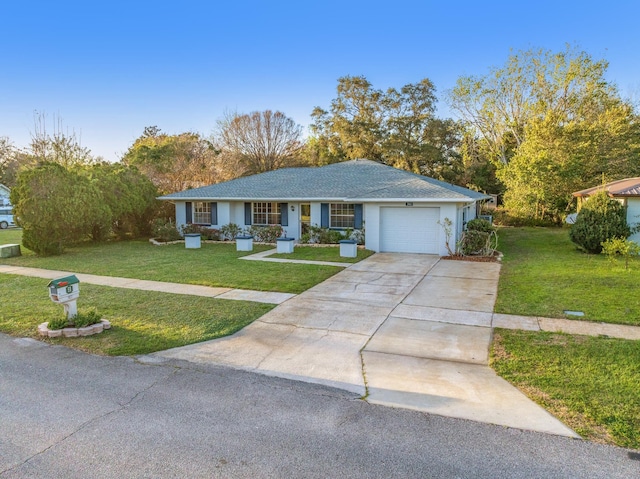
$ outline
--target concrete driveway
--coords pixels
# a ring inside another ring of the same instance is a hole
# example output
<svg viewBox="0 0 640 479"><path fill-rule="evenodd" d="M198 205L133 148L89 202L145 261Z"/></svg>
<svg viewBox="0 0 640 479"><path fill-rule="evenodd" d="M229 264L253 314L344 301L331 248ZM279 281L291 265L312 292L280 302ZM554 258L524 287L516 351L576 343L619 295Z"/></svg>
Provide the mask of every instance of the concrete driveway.
<svg viewBox="0 0 640 479"><path fill-rule="evenodd" d="M333 386L360 394L372 403L414 409L437 414L574 437L575 433L494 373L488 366L488 351L491 340L493 308L496 297L500 264L440 260L437 256L413 254L377 254L344 270L326 281L283 303L233 336L156 353L147 359L154 362L158 357L221 364L271 375Z"/></svg>

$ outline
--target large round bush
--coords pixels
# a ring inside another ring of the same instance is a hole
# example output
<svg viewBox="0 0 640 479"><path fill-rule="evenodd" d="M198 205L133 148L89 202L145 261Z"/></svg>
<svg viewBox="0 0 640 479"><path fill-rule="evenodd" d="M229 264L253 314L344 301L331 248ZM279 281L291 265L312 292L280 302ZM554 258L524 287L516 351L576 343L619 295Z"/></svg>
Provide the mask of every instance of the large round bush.
<svg viewBox="0 0 640 479"><path fill-rule="evenodd" d="M613 238L627 238L631 232L626 220L626 208L616 200L609 198L606 192L602 191L590 197L585 203L577 216L575 224L571 227L570 236L571 241L588 253L599 254L602 250L602 243Z"/></svg>

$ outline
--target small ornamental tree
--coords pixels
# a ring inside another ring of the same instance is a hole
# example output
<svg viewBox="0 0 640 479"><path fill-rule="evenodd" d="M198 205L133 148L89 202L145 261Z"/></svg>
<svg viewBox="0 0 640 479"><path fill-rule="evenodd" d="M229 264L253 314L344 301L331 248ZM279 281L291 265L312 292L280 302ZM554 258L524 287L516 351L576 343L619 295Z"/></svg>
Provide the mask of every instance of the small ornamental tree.
<svg viewBox="0 0 640 479"><path fill-rule="evenodd" d="M575 224L571 227L570 240L587 253L596 254L602 252L602 243L613 238L626 238L632 233L626 221L626 209L617 201L610 198L605 191L600 191L589 198L585 203L577 216Z"/></svg>

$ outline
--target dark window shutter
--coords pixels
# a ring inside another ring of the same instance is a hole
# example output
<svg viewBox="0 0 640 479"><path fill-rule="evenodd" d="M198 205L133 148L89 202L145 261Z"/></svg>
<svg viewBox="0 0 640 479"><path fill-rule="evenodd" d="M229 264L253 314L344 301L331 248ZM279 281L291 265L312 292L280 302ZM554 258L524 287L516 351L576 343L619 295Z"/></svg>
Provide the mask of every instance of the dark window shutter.
<svg viewBox="0 0 640 479"><path fill-rule="evenodd" d="M245 225L248 226L252 224L252 205L249 201L244 204L245 214Z"/></svg>
<svg viewBox="0 0 640 479"><path fill-rule="evenodd" d="M187 202L185 203L186 211L186 222L187 224L191 224L193 220L192 215L192 202Z"/></svg>
<svg viewBox="0 0 640 479"><path fill-rule="evenodd" d="M279 206L281 218L281 226L288 226L288 203L280 203Z"/></svg>
<svg viewBox="0 0 640 479"><path fill-rule="evenodd" d="M218 220L217 219L217 204L216 202L212 202L211 204L210 202L211 218L211 225L217 225Z"/></svg>
<svg viewBox="0 0 640 479"><path fill-rule="evenodd" d="M321 203L321 227L326 228L330 227L329 226L329 204L325 203Z"/></svg>
<svg viewBox="0 0 640 479"><path fill-rule="evenodd" d="M354 207L354 228L357 229L361 229L363 224L363 205L361 204L355 204Z"/></svg>

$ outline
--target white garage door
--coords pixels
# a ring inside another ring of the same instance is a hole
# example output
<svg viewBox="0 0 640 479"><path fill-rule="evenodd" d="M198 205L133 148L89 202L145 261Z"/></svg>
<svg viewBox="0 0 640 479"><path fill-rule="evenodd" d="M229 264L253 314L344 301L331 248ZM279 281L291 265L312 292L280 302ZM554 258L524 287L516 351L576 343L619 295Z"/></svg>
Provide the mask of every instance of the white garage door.
<svg viewBox="0 0 640 479"><path fill-rule="evenodd" d="M437 223L439 219L439 208L407 207L381 207L380 212L380 251L386 252L422 253L439 254L438 240L440 227Z"/></svg>

